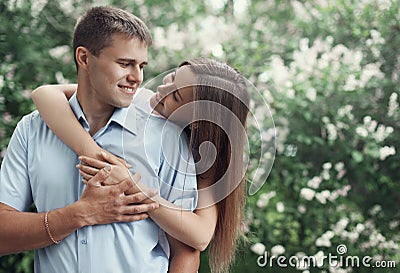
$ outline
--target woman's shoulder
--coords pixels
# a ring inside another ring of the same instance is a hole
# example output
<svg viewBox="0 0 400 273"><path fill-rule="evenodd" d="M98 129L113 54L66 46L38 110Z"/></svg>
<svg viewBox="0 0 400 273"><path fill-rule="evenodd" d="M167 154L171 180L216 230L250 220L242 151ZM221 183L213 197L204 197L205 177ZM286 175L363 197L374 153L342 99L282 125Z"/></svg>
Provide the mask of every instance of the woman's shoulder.
<svg viewBox="0 0 400 273"><path fill-rule="evenodd" d="M142 108L146 108L150 107L149 101L150 103L150 99L154 94L154 92L148 89L143 88L139 88L136 92L136 93L133 99L133 104L135 104L135 106Z"/></svg>

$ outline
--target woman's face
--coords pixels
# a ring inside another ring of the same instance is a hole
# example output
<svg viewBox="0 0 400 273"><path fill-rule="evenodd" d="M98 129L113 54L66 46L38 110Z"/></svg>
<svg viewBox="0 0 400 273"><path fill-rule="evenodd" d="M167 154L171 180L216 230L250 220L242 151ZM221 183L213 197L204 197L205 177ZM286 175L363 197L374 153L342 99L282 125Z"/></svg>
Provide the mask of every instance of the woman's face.
<svg viewBox="0 0 400 273"><path fill-rule="evenodd" d="M162 85L158 86L157 90L158 92L151 98L150 102L153 109L166 118L168 118L172 121L180 124L185 125L191 122L193 118L193 105L186 105L194 100L194 91L195 77L188 66L182 66L175 71L165 76Z"/></svg>

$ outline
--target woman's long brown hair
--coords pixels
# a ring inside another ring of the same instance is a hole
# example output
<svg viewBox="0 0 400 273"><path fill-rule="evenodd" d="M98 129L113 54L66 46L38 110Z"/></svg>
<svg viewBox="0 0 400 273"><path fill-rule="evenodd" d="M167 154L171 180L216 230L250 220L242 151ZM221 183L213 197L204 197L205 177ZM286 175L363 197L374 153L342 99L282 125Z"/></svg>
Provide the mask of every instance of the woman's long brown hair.
<svg viewBox="0 0 400 273"><path fill-rule="evenodd" d="M242 226L244 218L245 194L245 177L244 160L245 128L248 111L249 99L244 78L237 70L224 63L215 60L200 58L183 62L181 66L188 65L196 79L196 86L194 87L195 101L208 101L215 102L219 105L225 107L236 117L226 117L223 111L214 108L212 103L194 107L194 123L191 124L189 132L190 143L195 159L199 151L200 144L206 141L212 142L217 152L211 174L214 182L223 183L227 197L217 202L218 216L217 223L209 249L209 260L211 273L227 272L233 263L238 241L242 235ZM212 114L213 122L201 120L205 113Z"/></svg>

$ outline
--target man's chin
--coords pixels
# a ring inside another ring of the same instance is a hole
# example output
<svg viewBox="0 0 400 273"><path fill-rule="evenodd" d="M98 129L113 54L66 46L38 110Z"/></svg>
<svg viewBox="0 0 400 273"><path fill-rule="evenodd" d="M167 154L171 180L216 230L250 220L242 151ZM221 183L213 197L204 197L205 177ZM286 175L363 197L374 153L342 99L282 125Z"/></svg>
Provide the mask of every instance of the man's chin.
<svg viewBox="0 0 400 273"><path fill-rule="evenodd" d="M129 100L118 101L120 102L116 104L115 107L118 108L126 108L130 106L132 104L133 98Z"/></svg>

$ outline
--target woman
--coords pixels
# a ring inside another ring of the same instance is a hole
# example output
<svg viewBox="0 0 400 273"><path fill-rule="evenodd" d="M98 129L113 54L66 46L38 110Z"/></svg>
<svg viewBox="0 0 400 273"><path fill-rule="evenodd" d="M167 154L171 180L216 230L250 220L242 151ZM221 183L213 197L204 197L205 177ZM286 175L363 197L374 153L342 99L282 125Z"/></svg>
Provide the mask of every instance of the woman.
<svg viewBox="0 0 400 273"><path fill-rule="evenodd" d="M166 205L148 213L150 217L165 231L171 236L200 251L204 250L211 241L210 252L210 267L213 272L226 272L233 261L237 240L240 236L245 199L244 166L243 158L245 135L244 131L248 110L249 99L244 79L237 70L223 63L213 60L202 58L183 62L175 72L167 75L156 93L150 97L141 91L137 96L144 107L151 105L154 115L161 116L184 126L196 164L196 169L199 193L199 204L194 212L175 210L170 208L164 199L159 202ZM75 89L76 85L39 87L33 94L33 99L42 117L53 131L68 145L80 155L82 162L90 166L78 165L84 179L89 180L102 168L109 164L114 168L119 170L118 175L123 178L125 165L109 154L97 160L100 148L82 128L71 111L65 96L70 97ZM201 146L205 143L212 143L214 154L211 158L206 158L212 151L209 145ZM59 117L63 117L64 123L60 124ZM176 221L178 216L181 221Z"/></svg>

